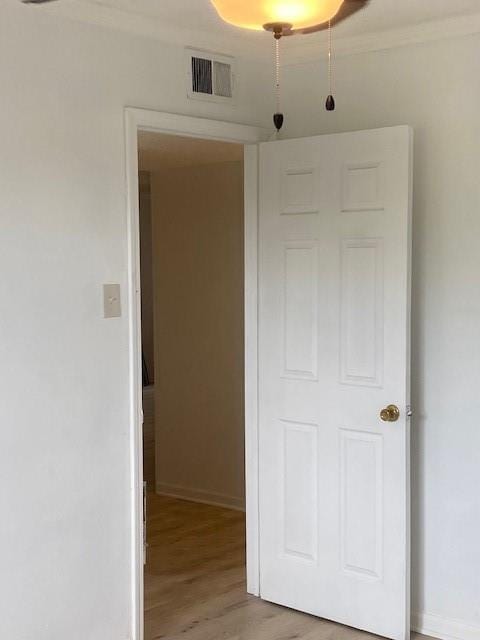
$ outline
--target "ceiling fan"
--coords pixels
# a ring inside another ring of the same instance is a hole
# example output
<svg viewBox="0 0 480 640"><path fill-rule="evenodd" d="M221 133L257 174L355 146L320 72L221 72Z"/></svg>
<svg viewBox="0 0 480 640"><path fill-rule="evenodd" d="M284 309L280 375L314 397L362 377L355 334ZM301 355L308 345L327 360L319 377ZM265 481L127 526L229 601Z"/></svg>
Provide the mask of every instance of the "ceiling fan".
<svg viewBox="0 0 480 640"><path fill-rule="evenodd" d="M370 0L287 0L275 0L271 2L260 3L256 1L249 2L244 0L210 0L221 18L230 23L240 27L257 30L262 28L273 32L276 38L301 34L309 34L324 30L341 22L367 5ZM45 4L56 0L20 0L26 4Z"/></svg>
<svg viewBox="0 0 480 640"><path fill-rule="evenodd" d="M333 26L341 22L367 5L370 0L275 0L267 2L258 2L258 0L210 0L223 20L238 27L256 30L264 29L273 32L277 38L294 35L314 33L328 28L329 23Z"/></svg>
<svg viewBox="0 0 480 640"><path fill-rule="evenodd" d="M370 0L272 0L260 2L256 0L211 0L220 17L226 22L239 27L254 30L266 30L272 32L275 38L276 94L277 109L273 119L277 132L283 127L284 116L280 109L280 54L279 43L281 38L299 34L306 35L328 29L328 69L329 93L325 105L327 111L333 111L335 107L335 100L332 94L332 27L346 19L366 6Z"/></svg>
<svg viewBox="0 0 480 640"><path fill-rule="evenodd" d="M262 13L271 18L260 25L265 29L271 31L278 26L282 27L281 36L289 36L299 34L308 34L327 29L329 20L332 25L336 25L361 9L370 1L368 0L309 0L291 0L287 2L275 2L265 3L267 7L256 11L257 15ZM249 12L260 2L245 2L241 0L210 0L221 16L226 21L241 27L256 29L260 28L250 21ZM308 19L309 15L313 17L323 15L324 20L316 24L306 24L300 27L295 27L295 16ZM26 4L43 4L57 0L20 0ZM237 21L231 18L232 15L237 17ZM246 16L239 20L238 16ZM293 18L291 23L287 17Z"/></svg>
<svg viewBox="0 0 480 640"><path fill-rule="evenodd" d="M335 101L332 94L332 44L331 33L332 27L342 22L366 6L370 0L271 0L260 2L256 0L210 0L220 17L226 22L238 27L255 30L265 30L273 33L276 45L275 51L277 110L273 117L275 126L278 132L283 125L284 117L280 110L280 56L279 43L281 38L296 35L306 35L329 29L328 69L329 85L330 90L325 104L327 111L333 111L335 107ZM56 0L20 0L27 4L45 4Z"/></svg>

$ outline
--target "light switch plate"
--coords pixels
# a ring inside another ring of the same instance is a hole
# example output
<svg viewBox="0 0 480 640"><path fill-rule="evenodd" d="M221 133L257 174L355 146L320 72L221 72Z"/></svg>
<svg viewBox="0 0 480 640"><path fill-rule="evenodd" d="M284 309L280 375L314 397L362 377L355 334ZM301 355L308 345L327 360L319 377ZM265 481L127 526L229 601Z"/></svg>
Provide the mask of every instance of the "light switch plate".
<svg viewBox="0 0 480 640"><path fill-rule="evenodd" d="M112 318L121 317L121 303L120 284L103 284L104 302L104 318Z"/></svg>

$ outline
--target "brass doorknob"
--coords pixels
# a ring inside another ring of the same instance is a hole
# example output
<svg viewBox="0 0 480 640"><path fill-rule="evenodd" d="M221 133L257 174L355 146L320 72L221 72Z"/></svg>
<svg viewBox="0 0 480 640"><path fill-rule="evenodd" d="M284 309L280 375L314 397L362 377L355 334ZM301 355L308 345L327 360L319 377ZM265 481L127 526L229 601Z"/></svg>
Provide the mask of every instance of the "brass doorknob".
<svg viewBox="0 0 480 640"><path fill-rule="evenodd" d="M400 416L400 412L399 408L395 405L390 405L380 411L380 417L382 421L387 422L397 422Z"/></svg>

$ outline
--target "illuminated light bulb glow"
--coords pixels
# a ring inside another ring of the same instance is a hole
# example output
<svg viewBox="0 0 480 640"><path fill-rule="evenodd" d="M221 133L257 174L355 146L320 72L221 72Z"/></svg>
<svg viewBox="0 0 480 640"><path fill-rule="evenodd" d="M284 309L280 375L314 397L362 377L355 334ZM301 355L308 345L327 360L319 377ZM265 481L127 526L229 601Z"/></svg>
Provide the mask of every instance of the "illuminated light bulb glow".
<svg viewBox="0 0 480 640"><path fill-rule="evenodd" d="M228 23L240 27L256 30L262 30L265 24L280 23L289 23L293 29L304 29L325 23L332 19L338 12L344 0L211 0L221 18Z"/></svg>

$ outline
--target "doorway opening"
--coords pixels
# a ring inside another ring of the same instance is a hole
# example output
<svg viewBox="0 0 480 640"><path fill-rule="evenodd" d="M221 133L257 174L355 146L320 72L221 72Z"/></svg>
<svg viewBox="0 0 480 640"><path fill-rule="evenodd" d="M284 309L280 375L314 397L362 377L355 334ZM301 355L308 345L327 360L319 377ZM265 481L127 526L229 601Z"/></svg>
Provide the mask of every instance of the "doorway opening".
<svg viewBox="0 0 480 640"><path fill-rule="evenodd" d="M125 125L128 228L129 232L128 257L129 279L128 294L131 428L131 487L132 598L134 609L132 624L132 638L142 640L146 637L144 625L145 609L144 561L146 557L143 455L143 369L141 323L140 217L139 212L139 136L145 132L212 141L234 143L242 146L244 155L244 271L244 327L245 331L244 384L245 499L246 515L235 509L230 509L246 519L246 562L247 590L249 594L259 595L258 510L258 432L257 289L258 177L258 143L266 139L267 132L258 127L133 108L125 108ZM153 424L153 393L150 388L151 402L150 416L151 420L150 437L151 451L154 451ZM148 200L150 187L148 178L143 187ZM153 382L159 372L153 369ZM182 183L182 190L189 186ZM151 484L153 475L150 470Z"/></svg>
<svg viewBox="0 0 480 640"><path fill-rule="evenodd" d="M139 200L142 331L143 433L143 463L146 492L145 638L174 637L202 618L202 607L209 617L221 614L226 590L231 598L246 597L245 567L244 388L244 206L243 145L232 143L139 131Z"/></svg>
<svg viewBox="0 0 480 640"><path fill-rule="evenodd" d="M216 637L262 640L273 637L318 637L319 623L328 634L335 621L387 637L405 640L409 637L408 452L408 379L409 247L411 164L411 135L407 126L387 129L275 142L256 147L245 146L244 222L245 352L246 567L241 525L236 536L228 522L225 536L227 552L224 556L217 536L220 526L211 516L192 527L178 505L235 511L239 505L223 502L229 494L210 485L207 489L192 488L187 482L200 468L210 470L210 461L197 465L214 448L208 438L194 439L195 457L183 457L173 465L170 456L157 460L168 448L156 442L155 488L161 500L175 501L169 515L164 507L151 540L156 544L165 533L174 544L151 572L157 583L146 583L147 637L194 639ZM169 178L163 182L159 200L166 212L165 236L183 213L171 215L179 201L190 198L184 212L199 214L173 234L160 256L172 258L161 271L173 300L161 309L161 321L170 320L161 357L172 353L172 363L160 385L158 356L155 365L155 392L166 390L158 405L163 413L176 392L171 386L178 379L183 387L160 435L175 439L181 431L184 403L206 386L205 376L188 385L190 372L199 365L191 353L198 345L197 332L202 325L214 338L201 363L213 363L226 326L200 320L210 306L220 315L219 294L197 296L206 253L200 263L197 242L222 236L205 232L202 213L206 198L193 190L205 180ZM130 226L130 277L132 442L134 595L137 608L135 637L142 640L144 610L140 494L143 479L141 459L141 358L137 131L192 134L211 141L248 142L260 132L236 125L128 110L126 127ZM200 299L199 313L183 312L171 321L172 305ZM391 428L379 407L396 398L400 414ZM320 385L325 378L330 385L331 418L325 421ZM202 393L202 403L184 423L190 428L200 422L209 394ZM192 335L184 361L172 344L175 337ZM207 272L207 284L223 281L223 262ZM157 469L185 473L163 480ZM371 365L379 360L382 383L378 384ZM246 594L258 596L261 549L262 601ZM331 517L320 519L320 506L327 504ZM384 359L384 344L394 349L395 357ZM190 265L190 276L182 281L178 271ZM213 392L215 408L228 398ZM212 207L217 204L219 183L215 180ZM320 335L329 348L319 356ZM331 303L326 316L321 304L327 298ZM165 195L173 185L177 189L170 201ZM192 445L191 431L180 444ZM396 307L398 314L379 313ZM350 385L349 375L362 378ZM358 402L343 401L354 394ZM197 321L185 328L192 315ZM319 464L321 457L333 464ZM326 564L317 562L320 553Z"/></svg>

